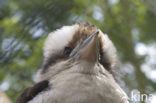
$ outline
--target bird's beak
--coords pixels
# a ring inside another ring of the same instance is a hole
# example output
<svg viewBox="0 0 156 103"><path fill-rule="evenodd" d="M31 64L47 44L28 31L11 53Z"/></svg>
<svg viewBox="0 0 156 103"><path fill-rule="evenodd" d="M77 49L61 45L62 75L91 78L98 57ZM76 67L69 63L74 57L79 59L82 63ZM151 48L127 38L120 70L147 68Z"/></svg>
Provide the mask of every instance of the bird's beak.
<svg viewBox="0 0 156 103"><path fill-rule="evenodd" d="M95 32L91 35L85 40L83 42L80 46L78 46L75 48L74 49L71 53L70 56L72 58L75 60L84 60L86 61L95 63L98 59L99 51L99 42L98 37L99 31L97 31Z"/></svg>

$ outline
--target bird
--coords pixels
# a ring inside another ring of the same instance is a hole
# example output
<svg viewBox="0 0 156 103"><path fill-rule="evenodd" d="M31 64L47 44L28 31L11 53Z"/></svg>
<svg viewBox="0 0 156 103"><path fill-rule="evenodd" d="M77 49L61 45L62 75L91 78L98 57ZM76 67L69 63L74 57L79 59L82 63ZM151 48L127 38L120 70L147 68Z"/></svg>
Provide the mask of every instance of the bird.
<svg viewBox="0 0 156 103"><path fill-rule="evenodd" d="M42 65L38 70L36 74L35 79L36 83L32 86L25 89L23 93L17 99L16 103L129 103L128 97L124 91L119 85L116 81L114 76L112 70L116 64L117 60L116 49L112 42L109 38L107 34L105 34L98 28L94 25L90 23L76 23L76 24L65 26L50 33L45 41L43 49L43 61Z"/></svg>

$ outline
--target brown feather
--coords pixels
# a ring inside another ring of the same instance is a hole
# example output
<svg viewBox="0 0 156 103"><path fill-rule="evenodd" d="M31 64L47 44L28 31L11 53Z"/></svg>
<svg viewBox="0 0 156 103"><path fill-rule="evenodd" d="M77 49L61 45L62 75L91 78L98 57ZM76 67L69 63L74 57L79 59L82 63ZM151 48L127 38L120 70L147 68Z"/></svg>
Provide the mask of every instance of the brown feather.
<svg viewBox="0 0 156 103"><path fill-rule="evenodd" d="M50 83L46 80L44 81L42 81L38 83L33 86L26 89L24 91L18 98L16 102L17 103L25 103L31 100L41 92L48 88L50 86L48 84Z"/></svg>

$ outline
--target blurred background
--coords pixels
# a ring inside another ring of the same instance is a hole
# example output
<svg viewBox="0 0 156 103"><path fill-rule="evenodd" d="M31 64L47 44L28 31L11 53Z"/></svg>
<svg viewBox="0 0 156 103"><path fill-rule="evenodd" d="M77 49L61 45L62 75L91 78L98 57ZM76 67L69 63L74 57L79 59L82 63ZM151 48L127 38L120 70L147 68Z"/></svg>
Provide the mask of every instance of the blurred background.
<svg viewBox="0 0 156 103"><path fill-rule="evenodd" d="M36 71L40 66L42 62L42 49L44 41L48 34L50 32L65 25L69 25L73 24L77 22L89 22L95 25L100 28L103 32L108 34L110 38L114 43L117 49L118 53L118 59L117 66L115 70L119 78L119 83L129 96L131 96L133 91L139 94L147 94L149 97L152 93L152 100L145 100L140 102L135 101L131 101L131 103L156 103L156 0L30 0L0 0L0 103L15 103L17 98L25 88L31 86L34 82L34 76ZM8 98L7 102L3 102L6 100L2 97Z"/></svg>

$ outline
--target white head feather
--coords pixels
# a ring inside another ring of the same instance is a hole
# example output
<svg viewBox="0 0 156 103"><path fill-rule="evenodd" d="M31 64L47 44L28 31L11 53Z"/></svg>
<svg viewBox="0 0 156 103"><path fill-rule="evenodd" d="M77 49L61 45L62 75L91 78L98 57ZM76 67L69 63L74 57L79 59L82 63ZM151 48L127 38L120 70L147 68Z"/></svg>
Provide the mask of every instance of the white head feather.
<svg viewBox="0 0 156 103"><path fill-rule="evenodd" d="M67 46L70 41L72 41L74 34L79 30L81 25L77 24L70 26L65 26L60 29L57 30L49 34L45 42L44 49L44 58L45 60L53 55L54 55L59 52L58 51L62 50ZM103 60L107 60L109 63L109 64L111 67L114 66L114 65L116 61L116 50L112 42L106 34L102 33L101 29L100 31L99 29L99 37L101 38L101 42L103 46L102 45L102 50L104 55L103 55L105 59ZM43 71L40 69L37 74L36 76L36 80L39 81L44 79L44 76L39 72ZM59 70L58 68L57 70L53 70L50 72L49 72L47 76L50 76L50 74L56 74L52 72L54 72ZM59 67L60 67L59 64L57 64L52 67L49 68L51 68L56 67L54 68ZM60 69L62 70L63 68L61 67ZM61 61L60 63L62 63Z"/></svg>
<svg viewBox="0 0 156 103"><path fill-rule="evenodd" d="M79 28L79 25L77 24L70 26L65 26L60 29L57 30L49 34L45 42L44 49L44 56L45 58L50 56L54 53L55 53L60 50L64 48L69 42L70 41L71 41L74 34Z"/></svg>

